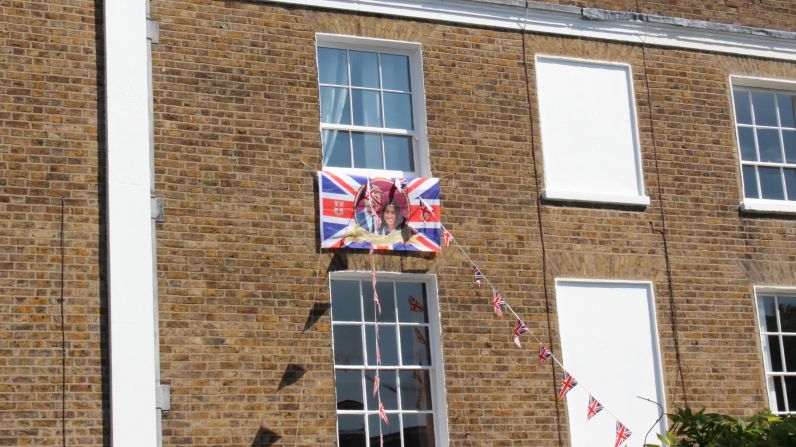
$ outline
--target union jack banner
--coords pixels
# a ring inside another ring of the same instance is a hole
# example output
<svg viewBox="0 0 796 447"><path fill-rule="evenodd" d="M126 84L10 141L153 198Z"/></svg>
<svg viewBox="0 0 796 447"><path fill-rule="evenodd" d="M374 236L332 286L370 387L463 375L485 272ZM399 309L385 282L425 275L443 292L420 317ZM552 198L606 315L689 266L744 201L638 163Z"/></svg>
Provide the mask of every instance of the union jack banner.
<svg viewBox="0 0 796 447"><path fill-rule="evenodd" d="M439 252L441 243L442 231L439 194L439 178L407 178L404 189L401 179L375 178L323 171L318 171L321 248L349 248L382 250Z"/></svg>
<svg viewBox="0 0 796 447"><path fill-rule="evenodd" d="M474 278L474 282L479 288L481 284L481 282L484 278L484 276L480 270L474 265L472 266Z"/></svg>
<svg viewBox="0 0 796 447"><path fill-rule="evenodd" d="M617 438L616 440L615 447L621 446L632 434L630 430L619 421L616 421L616 434Z"/></svg>
<svg viewBox="0 0 796 447"><path fill-rule="evenodd" d="M386 425L387 424L389 427L389 421L386 414L384 407L381 401L379 401L379 415Z"/></svg>
<svg viewBox="0 0 796 447"><path fill-rule="evenodd" d="M557 399L562 400L569 391L576 386L578 382L576 381L574 377L570 375L567 371L564 371L563 376L562 382L562 386Z"/></svg>
<svg viewBox="0 0 796 447"><path fill-rule="evenodd" d="M408 301L409 307L412 312L424 312L425 310L424 306L421 303L421 302L414 298L415 297L410 296Z"/></svg>
<svg viewBox="0 0 796 447"><path fill-rule="evenodd" d="M592 417L596 416L599 412L603 410L604 408L601 403L597 401L594 397L590 395L589 397L589 401L587 409L587 421L589 421Z"/></svg>
<svg viewBox="0 0 796 447"><path fill-rule="evenodd" d="M493 289L493 296L492 305L497 315L502 317L504 310L506 306L506 302L502 296L498 291Z"/></svg>
<svg viewBox="0 0 796 447"><path fill-rule="evenodd" d="M514 341L517 346L521 348L520 336L527 332L528 332L528 328L522 320L518 319L514 331Z"/></svg>
<svg viewBox="0 0 796 447"><path fill-rule="evenodd" d="M552 352L547 348L543 345L540 344L539 355L539 357L538 355L540 365L544 363L546 359L551 357L552 356Z"/></svg>
<svg viewBox="0 0 796 447"><path fill-rule="evenodd" d="M453 239L453 237L450 232L446 231L448 230L443 230L442 239L443 237L443 246L448 247Z"/></svg>

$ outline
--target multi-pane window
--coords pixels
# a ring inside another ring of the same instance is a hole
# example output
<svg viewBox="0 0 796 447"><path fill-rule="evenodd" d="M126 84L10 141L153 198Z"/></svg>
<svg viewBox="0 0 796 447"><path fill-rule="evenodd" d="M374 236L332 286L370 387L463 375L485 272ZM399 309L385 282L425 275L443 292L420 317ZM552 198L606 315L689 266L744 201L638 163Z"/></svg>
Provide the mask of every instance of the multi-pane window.
<svg viewBox="0 0 796 447"><path fill-rule="evenodd" d="M783 413L796 412L796 295L758 294L757 300L760 331L768 390L771 410L776 413Z"/></svg>
<svg viewBox="0 0 796 447"><path fill-rule="evenodd" d="M385 50L364 44L342 45L334 41L327 43L320 38L317 51L320 98L323 161L324 167L351 168L391 171L408 175L420 174L418 163L420 141L418 131L422 116L419 112L422 85L414 85L412 73L418 70L413 51Z"/></svg>
<svg viewBox="0 0 796 447"><path fill-rule="evenodd" d="M733 93L738 138L742 168L744 195L745 199L761 199L787 201L796 201L796 95L788 92L755 88L735 87Z"/></svg>
<svg viewBox="0 0 796 447"><path fill-rule="evenodd" d="M427 292L426 283L420 282L378 280L377 292L381 301L382 311L380 315L375 314L371 282L352 279L331 279L331 290L338 438L339 446L379 446L380 429L386 446L425 446L444 445L444 399L439 356L438 323L434 318L436 305ZM380 396L389 420L389 425L380 422L377 399L373 393L375 375L378 368L380 375ZM376 328L378 324L381 367L376 362Z"/></svg>

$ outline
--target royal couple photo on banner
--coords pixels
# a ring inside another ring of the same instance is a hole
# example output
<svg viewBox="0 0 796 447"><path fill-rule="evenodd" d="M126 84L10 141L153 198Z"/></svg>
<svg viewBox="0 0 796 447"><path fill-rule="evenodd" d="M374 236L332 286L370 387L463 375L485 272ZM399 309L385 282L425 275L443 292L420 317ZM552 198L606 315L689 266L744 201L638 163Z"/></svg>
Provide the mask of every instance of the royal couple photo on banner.
<svg viewBox="0 0 796 447"><path fill-rule="evenodd" d="M388 236L407 229L406 223L409 217L410 207L405 193L393 184L389 185L389 191L385 192L380 184L384 182L371 181L371 204L364 193L357 200L355 217L358 225L369 232L379 236Z"/></svg>

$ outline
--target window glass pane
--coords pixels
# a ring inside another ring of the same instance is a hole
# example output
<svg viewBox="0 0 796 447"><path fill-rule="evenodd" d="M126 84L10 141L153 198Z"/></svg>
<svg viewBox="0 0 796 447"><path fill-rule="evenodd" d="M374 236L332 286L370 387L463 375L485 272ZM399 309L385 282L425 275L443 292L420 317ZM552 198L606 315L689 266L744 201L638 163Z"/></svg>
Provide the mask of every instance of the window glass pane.
<svg viewBox="0 0 796 447"><path fill-rule="evenodd" d="M755 148L754 131L752 128L744 127L739 127L738 130L739 144L740 144L742 160L747 161L757 161L757 153Z"/></svg>
<svg viewBox="0 0 796 447"><path fill-rule="evenodd" d="M786 163L796 163L796 131L783 130L782 133L786 159Z"/></svg>
<svg viewBox="0 0 796 447"><path fill-rule="evenodd" d="M758 173L760 177L760 182L762 198L767 199L784 200L784 193L781 173L779 168L758 167Z"/></svg>
<svg viewBox="0 0 796 447"><path fill-rule="evenodd" d="M755 122L758 125L773 126L777 126L777 122L774 93L758 91L752 91L752 100Z"/></svg>
<svg viewBox="0 0 796 447"><path fill-rule="evenodd" d="M384 145L386 165L387 169L405 171L414 171L413 154L413 149L411 137L406 136L384 135Z"/></svg>
<svg viewBox="0 0 796 447"><path fill-rule="evenodd" d="M381 145L381 138L379 134L371 134L352 132L352 138L354 161L354 167L358 168L383 169L383 165Z"/></svg>
<svg viewBox="0 0 796 447"><path fill-rule="evenodd" d="M395 93L390 93L384 92L384 108L385 122L384 126L388 128L413 130L413 120L411 94Z"/></svg>
<svg viewBox="0 0 796 447"><path fill-rule="evenodd" d="M794 116L794 96L783 94L778 94L777 97L778 106L780 117L780 125L783 127L788 127L792 128L796 127L796 120Z"/></svg>
<svg viewBox="0 0 796 447"><path fill-rule="evenodd" d="M796 169L784 169L785 182L786 186L787 195L787 199L796 201Z"/></svg>
<svg viewBox="0 0 796 447"><path fill-rule="evenodd" d="M400 322L428 323L427 302L424 283L397 282L396 287L398 306L398 314Z"/></svg>
<svg viewBox="0 0 796 447"><path fill-rule="evenodd" d="M432 404L429 373L428 370L403 370L399 372L400 376L401 390L401 400L402 410L432 410Z"/></svg>
<svg viewBox="0 0 796 447"><path fill-rule="evenodd" d="M757 132L760 161L767 162L782 162L783 160L779 134L779 130L769 129L758 129Z"/></svg>
<svg viewBox="0 0 796 447"><path fill-rule="evenodd" d="M782 377L774 377L769 379L773 382L776 396L777 406L777 411L786 411L785 403L784 398L784 390L782 384Z"/></svg>
<svg viewBox="0 0 796 447"><path fill-rule="evenodd" d="M366 446L364 419L364 415L338 415L338 423L339 445L341 447L362 447Z"/></svg>
<svg viewBox="0 0 796 447"><path fill-rule="evenodd" d="M362 383L361 370L336 370L335 375L335 381L337 400L337 408L343 410L364 410Z"/></svg>
<svg viewBox="0 0 796 447"><path fill-rule="evenodd" d="M403 432L406 446L419 447L434 447L435 443L434 436L434 431L433 416L430 414L403 414Z"/></svg>
<svg viewBox="0 0 796 447"><path fill-rule="evenodd" d="M332 302L332 317L334 321L361 321L359 286L359 281L351 281L333 280L331 284Z"/></svg>
<svg viewBox="0 0 796 447"><path fill-rule="evenodd" d="M744 124L752 124L752 117L749 96L749 92L744 90L735 89L733 93L735 106L735 110L737 123Z"/></svg>
<svg viewBox="0 0 796 447"><path fill-rule="evenodd" d="M779 336L772 335L768 336L768 340L772 372L782 372L783 369Z"/></svg>
<svg viewBox="0 0 796 447"><path fill-rule="evenodd" d="M413 326L407 327L405 326L400 328L401 338L401 352L403 365L424 365L426 366L431 364L430 353L428 342L429 339L428 328L423 326Z"/></svg>
<svg viewBox="0 0 796 447"><path fill-rule="evenodd" d="M353 121L354 125L374 127L382 127L381 116L380 95L378 91L374 91L353 89L352 92L353 116Z"/></svg>
<svg viewBox="0 0 796 447"><path fill-rule="evenodd" d="M381 54L381 68L382 72L383 88L390 90L410 91L409 61L407 56L385 54Z"/></svg>
<svg viewBox="0 0 796 447"><path fill-rule="evenodd" d="M351 167L350 137L349 132L328 130L323 131L323 165L335 167Z"/></svg>
<svg viewBox="0 0 796 447"><path fill-rule="evenodd" d="M379 391L382 402L386 410L398 410L398 385L396 379L396 370L380 370L380 386ZM368 410L374 411L378 411L378 399L373 393L373 386L375 378L375 370L365 371L367 399L368 403Z"/></svg>
<svg viewBox="0 0 796 447"><path fill-rule="evenodd" d="M335 325L333 331L335 359L335 364L340 365L363 365L363 360L361 330L361 326L347 326Z"/></svg>
<svg viewBox="0 0 796 447"><path fill-rule="evenodd" d="M382 366L398 366L398 361L396 331L395 326L387 326L379 325L379 345L382 362ZM366 341L368 349L368 365L373 366L377 365L375 338L375 327L369 324L366 328Z"/></svg>
<svg viewBox="0 0 796 447"><path fill-rule="evenodd" d="M761 296L760 299L761 305L759 310L761 314L763 327L762 330L765 332L779 332L776 316L775 300L773 296Z"/></svg>
<svg viewBox="0 0 796 447"><path fill-rule="evenodd" d="M780 322L781 332L796 332L796 297L780 297L778 299L778 305L780 316Z"/></svg>
<svg viewBox="0 0 796 447"><path fill-rule="evenodd" d="M335 87L320 87L321 122L329 124L351 124L350 113L350 108L348 98L348 89Z"/></svg>
<svg viewBox="0 0 796 447"><path fill-rule="evenodd" d="M783 346L785 357L785 370L789 372L796 372L796 336L783 336ZM796 406L796 401L794 401L794 406Z"/></svg>
<svg viewBox="0 0 796 447"><path fill-rule="evenodd" d="M785 391L787 396L788 408L789 411L793 411L796 410L796 377L790 376L784 377L785 387Z"/></svg>
<svg viewBox="0 0 796 447"><path fill-rule="evenodd" d="M378 58L377 53L357 51L349 51L351 63L351 85L355 86L375 88L379 88Z"/></svg>
<svg viewBox="0 0 796 447"><path fill-rule="evenodd" d="M392 282L377 282L377 291L381 304L382 313L378 317L378 322L395 322L395 302L394 291ZM370 322L374 321L374 308L375 304L373 300L372 287L371 282L363 282L363 292L365 311L365 320Z"/></svg>
<svg viewBox="0 0 796 447"><path fill-rule="evenodd" d="M348 70L346 58L346 51L337 49L325 48L318 48L318 56L319 82L325 84L348 85Z"/></svg>
<svg viewBox="0 0 796 447"><path fill-rule="evenodd" d="M388 413L387 416L389 421L389 425L382 421L378 414L373 414L368 416L370 435L370 447L380 447L380 438L379 431L381 426L381 433L383 437L384 447L401 447L401 441L400 418L398 414L392 414ZM412 444L406 444L406 447L412 446Z"/></svg>
<svg viewBox="0 0 796 447"><path fill-rule="evenodd" d="M754 166L743 166L744 195L747 198L759 198L759 195L757 187L757 181L756 170Z"/></svg>

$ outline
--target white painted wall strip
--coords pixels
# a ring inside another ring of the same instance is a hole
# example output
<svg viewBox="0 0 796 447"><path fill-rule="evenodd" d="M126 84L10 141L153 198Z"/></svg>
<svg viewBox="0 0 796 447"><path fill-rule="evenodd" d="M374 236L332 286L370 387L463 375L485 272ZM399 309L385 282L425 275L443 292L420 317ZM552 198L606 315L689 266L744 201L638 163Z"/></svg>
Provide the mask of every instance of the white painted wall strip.
<svg viewBox="0 0 796 447"><path fill-rule="evenodd" d="M741 27L724 26L728 31L680 26L675 24L622 20L592 20L602 15L590 14L591 20L586 20L580 8L527 8L517 5L495 4L456 0L266 0L272 2L389 15L498 28L581 37L640 44L644 43L661 46L741 55L783 60L796 61L796 39L784 37L793 33L780 33L783 37L756 35L745 32L733 32L732 29ZM621 18L622 14L615 16Z"/></svg>
<svg viewBox="0 0 796 447"><path fill-rule="evenodd" d="M104 4L105 14L106 109L107 117L108 251L111 378L112 446L117 447L157 446L156 380L154 287L150 187L149 129L151 125L149 111L146 0L106 0Z"/></svg>

